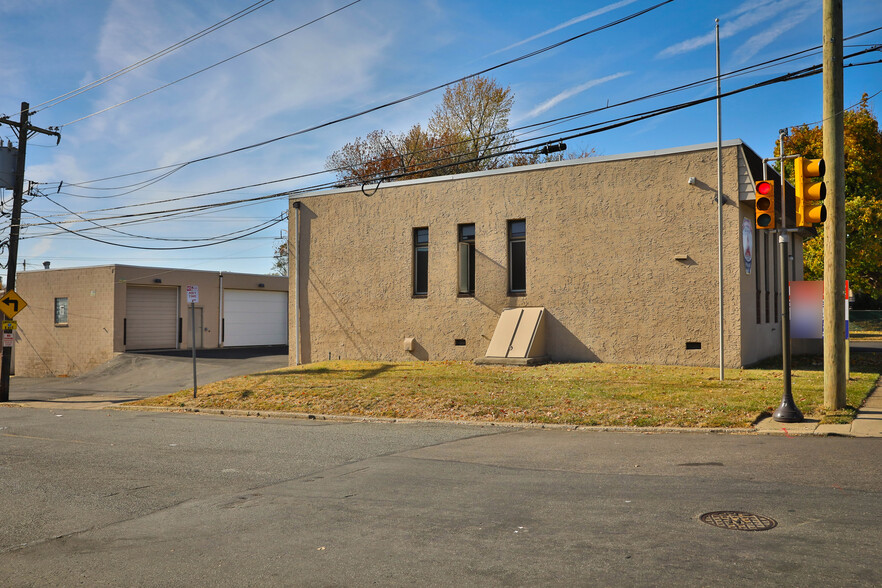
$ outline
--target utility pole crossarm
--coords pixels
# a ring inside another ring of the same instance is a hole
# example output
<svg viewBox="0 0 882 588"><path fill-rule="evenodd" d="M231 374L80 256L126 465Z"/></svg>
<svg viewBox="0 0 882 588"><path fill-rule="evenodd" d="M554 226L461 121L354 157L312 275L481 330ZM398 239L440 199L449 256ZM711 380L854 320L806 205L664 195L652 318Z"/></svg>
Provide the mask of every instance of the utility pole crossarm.
<svg viewBox="0 0 882 588"><path fill-rule="evenodd" d="M61 135L59 131L52 128L45 129L28 124L26 128L27 132L33 132L56 137L56 144L60 144ZM10 119L6 117L0 117L0 124L5 124L16 129L21 133L21 123Z"/></svg>

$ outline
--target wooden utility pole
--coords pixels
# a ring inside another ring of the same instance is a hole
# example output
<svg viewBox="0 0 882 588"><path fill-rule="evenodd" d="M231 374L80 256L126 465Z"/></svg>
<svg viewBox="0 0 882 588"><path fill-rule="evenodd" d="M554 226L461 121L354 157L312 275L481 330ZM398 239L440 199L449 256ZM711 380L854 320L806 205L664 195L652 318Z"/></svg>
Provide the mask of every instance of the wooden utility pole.
<svg viewBox="0 0 882 588"><path fill-rule="evenodd" d="M827 219L824 226L824 408L835 410L846 406L847 362L845 331L846 233L845 218L844 136L843 59L843 35L842 0L823 0L823 156L826 167L824 182L827 188Z"/></svg>
<svg viewBox="0 0 882 588"><path fill-rule="evenodd" d="M40 133L55 136L60 142L60 134L56 131L34 127L29 124L29 106L28 102L21 102L20 121L15 122L7 118L0 118L0 123L8 125L13 128L18 137L18 150L17 155L15 184L13 192L13 203L8 251L6 290L10 291L15 289L18 247L24 191L24 182L26 151L29 134L34 133ZM11 347L2 353L2 368L0 368L0 402L8 402L11 370Z"/></svg>

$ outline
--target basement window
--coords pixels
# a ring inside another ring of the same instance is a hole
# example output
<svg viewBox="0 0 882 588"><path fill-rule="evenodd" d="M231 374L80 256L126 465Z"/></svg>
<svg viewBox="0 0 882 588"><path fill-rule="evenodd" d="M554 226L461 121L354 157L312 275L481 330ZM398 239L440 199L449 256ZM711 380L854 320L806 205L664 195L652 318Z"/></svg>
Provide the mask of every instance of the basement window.
<svg viewBox="0 0 882 588"><path fill-rule="evenodd" d="M67 326L68 322L68 300L67 296L62 298L55 298L54 311L54 324L57 326Z"/></svg>

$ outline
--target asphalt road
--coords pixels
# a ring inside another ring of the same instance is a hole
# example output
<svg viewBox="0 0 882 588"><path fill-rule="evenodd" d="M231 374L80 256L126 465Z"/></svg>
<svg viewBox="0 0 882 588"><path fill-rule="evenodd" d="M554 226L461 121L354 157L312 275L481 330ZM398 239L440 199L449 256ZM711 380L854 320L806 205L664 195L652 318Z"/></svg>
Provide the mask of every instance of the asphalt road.
<svg viewBox="0 0 882 588"><path fill-rule="evenodd" d="M0 407L0 586L520 586L624 585L729 586L877 586L882 584L882 477L879 439L774 437L750 435L620 433L404 423L348 423L103 410L92 411ZM751 532L723 529L700 522L700 514L722 510L745 511L775 519L775 529Z"/></svg>
<svg viewBox="0 0 882 588"><path fill-rule="evenodd" d="M40 378L12 377L10 384L10 402L27 406L42 407L55 403L59 406L101 407L146 397L168 394L193 386L193 365L191 351L169 351L163 352L119 354L106 363L80 376L71 378ZM288 365L287 347L272 347L242 348L206 350L197 350L197 387L206 384L231 377L284 367Z"/></svg>

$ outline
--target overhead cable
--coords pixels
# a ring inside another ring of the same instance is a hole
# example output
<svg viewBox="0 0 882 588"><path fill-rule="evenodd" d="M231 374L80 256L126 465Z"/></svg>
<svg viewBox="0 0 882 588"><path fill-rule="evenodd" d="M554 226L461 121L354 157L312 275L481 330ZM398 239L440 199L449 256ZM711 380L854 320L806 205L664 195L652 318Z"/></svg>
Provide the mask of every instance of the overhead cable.
<svg viewBox="0 0 882 588"><path fill-rule="evenodd" d="M409 95L374 107L298 130L287 134L230 150L182 162L87 181L79 182L81 184L94 183L102 181L168 169L179 165L197 163L257 148L282 140L324 128L362 116L411 100L460 82L536 56L589 35L623 23L648 13L674 1L675 0L664 0L654 5L575 36L487 68Z"/></svg>
<svg viewBox="0 0 882 588"><path fill-rule="evenodd" d="M207 35L220 29L269 4L275 0L259 0L236 13L164 49L123 68L57 97L36 105L32 109L33 113L45 110L115 79L177 50Z"/></svg>
<svg viewBox="0 0 882 588"><path fill-rule="evenodd" d="M354 0L348 4L321 16L275 37L225 59L168 83L118 103L63 124L59 128L65 127L87 119L124 105L162 90L219 66L259 48L322 20L355 4L362 0Z"/></svg>

